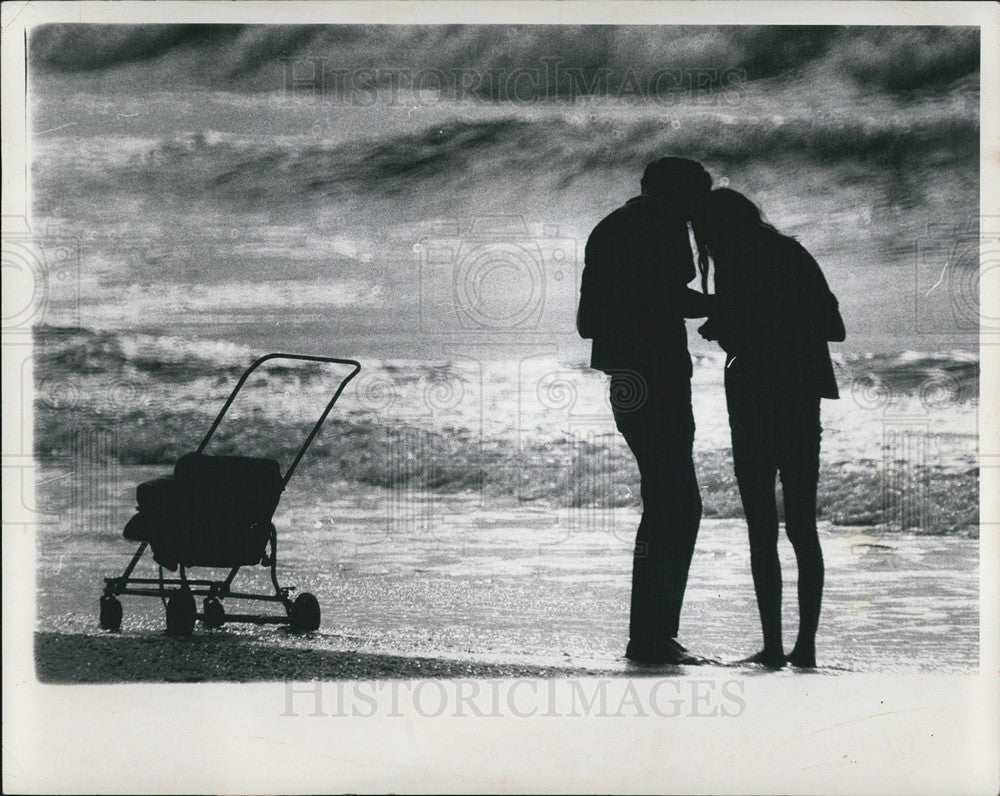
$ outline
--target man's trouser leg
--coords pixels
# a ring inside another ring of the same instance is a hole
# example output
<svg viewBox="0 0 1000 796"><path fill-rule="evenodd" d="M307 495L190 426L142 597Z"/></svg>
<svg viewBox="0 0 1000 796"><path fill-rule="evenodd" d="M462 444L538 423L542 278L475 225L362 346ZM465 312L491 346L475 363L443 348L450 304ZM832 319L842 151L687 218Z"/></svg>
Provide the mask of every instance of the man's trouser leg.
<svg viewBox="0 0 1000 796"><path fill-rule="evenodd" d="M692 457L694 426L689 393L669 394L650 388L647 402L631 412L615 410L616 423L636 458L640 470L643 511L634 549L630 622L630 647L653 654L678 633L679 619L702 508Z"/></svg>

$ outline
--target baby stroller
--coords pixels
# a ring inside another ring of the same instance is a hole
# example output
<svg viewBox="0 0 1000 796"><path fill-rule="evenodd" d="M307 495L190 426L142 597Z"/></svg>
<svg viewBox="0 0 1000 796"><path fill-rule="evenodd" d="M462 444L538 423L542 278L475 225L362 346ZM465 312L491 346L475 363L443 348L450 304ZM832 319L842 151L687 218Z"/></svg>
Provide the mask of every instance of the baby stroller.
<svg viewBox="0 0 1000 796"><path fill-rule="evenodd" d="M121 576L107 577L100 602L100 627L115 632L121 625L123 610L118 595L158 597L165 603L167 632L172 635L190 636L197 618L207 627L216 628L227 622L287 624L297 631L315 631L320 625L320 609L316 597L306 591L291 600L292 587L280 587L277 576L277 532L271 520L285 486L346 386L362 367L354 360L304 355L271 353L255 361L242 375L196 451L180 457L172 474L145 482L136 487L138 512L127 524L122 535L140 545ZM274 459L237 456L210 456L203 453L232 403L251 374L264 363L276 359L351 365L352 371L343 379L283 476ZM231 585L242 566L269 566L273 595L232 592ZM285 615L251 614L226 614L223 599L276 602L283 604ZM160 566L158 578L131 576L147 548L151 548L154 560ZM228 575L222 580L188 578L189 567L229 568ZM204 597L202 613L197 611L195 596ZM180 576L164 578L164 568Z"/></svg>

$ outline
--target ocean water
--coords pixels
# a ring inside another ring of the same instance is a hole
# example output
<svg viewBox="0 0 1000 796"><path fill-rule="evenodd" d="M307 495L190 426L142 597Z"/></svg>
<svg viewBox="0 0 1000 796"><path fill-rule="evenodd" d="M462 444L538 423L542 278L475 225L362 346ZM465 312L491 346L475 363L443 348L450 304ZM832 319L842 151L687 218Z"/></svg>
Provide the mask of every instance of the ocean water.
<svg viewBox="0 0 1000 796"><path fill-rule="evenodd" d="M606 377L579 362L537 354L519 359L362 360L362 372L347 388L301 465L316 478L366 488L394 489L402 500L433 500L436 495L472 494L483 506L533 504L582 509L639 506L638 472L612 418ZM824 400L819 516L839 524L975 536L978 532L978 356L956 351L837 358L840 400ZM35 453L45 461L68 461L103 474L106 464L171 466L180 456L198 446L243 369L260 353L225 342L42 327L36 329ZM340 366L270 363L247 382L207 448L208 452L269 456L286 468L348 369ZM697 356L692 384L696 421L695 456L707 517L742 517L734 479L720 355Z"/></svg>

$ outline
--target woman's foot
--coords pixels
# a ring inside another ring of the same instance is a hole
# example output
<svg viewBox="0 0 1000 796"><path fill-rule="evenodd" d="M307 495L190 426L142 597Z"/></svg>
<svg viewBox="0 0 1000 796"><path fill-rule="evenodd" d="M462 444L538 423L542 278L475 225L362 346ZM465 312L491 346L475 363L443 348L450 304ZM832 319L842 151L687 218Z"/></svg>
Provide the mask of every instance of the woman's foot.
<svg viewBox="0 0 1000 796"><path fill-rule="evenodd" d="M799 668L816 668L815 648L800 650L796 646L787 656L788 663Z"/></svg>
<svg viewBox="0 0 1000 796"><path fill-rule="evenodd" d="M774 669L779 669L784 667L786 663L786 659L782 651L765 649L753 655L735 662L739 664L761 665L767 668Z"/></svg>

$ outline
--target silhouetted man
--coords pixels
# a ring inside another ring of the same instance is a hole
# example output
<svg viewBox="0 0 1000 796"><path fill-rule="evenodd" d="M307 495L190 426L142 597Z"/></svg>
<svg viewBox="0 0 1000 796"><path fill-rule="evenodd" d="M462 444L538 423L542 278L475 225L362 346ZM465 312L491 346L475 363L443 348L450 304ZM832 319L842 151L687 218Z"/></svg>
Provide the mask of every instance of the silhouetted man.
<svg viewBox="0 0 1000 796"><path fill-rule="evenodd" d="M707 316L711 298L686 286L696 275L687 222L704 209L711 189L711 177L698 162L668 156L647 165L641 183L642 193L598 223L587 243L577 324L581 336L593 339L591 366L611 375L610 396L616 424L636 458L641 477L642 515L634 549L628 659L643 663L698 663L676 639L683 597L701 515L702 506L692 458L694 428L690 382L692 370L684 318ZM704 274L708 260L701 254L698 262Z"/></svg>

